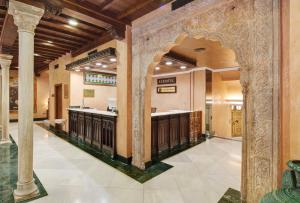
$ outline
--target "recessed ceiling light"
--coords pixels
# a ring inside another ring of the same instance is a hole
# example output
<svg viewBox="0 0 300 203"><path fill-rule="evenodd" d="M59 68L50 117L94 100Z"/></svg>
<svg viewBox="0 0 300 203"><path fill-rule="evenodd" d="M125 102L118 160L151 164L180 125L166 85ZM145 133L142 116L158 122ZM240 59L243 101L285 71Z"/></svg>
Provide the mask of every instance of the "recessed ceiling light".
<svg viewBox="0 0 300 203"><path fill-rule="evenodd" d="M194 51L200 53L205 51L207 49L205 48L202 47L194 49Z"/></svg>
<svg viewBox="0 0 300 203"><path fill-rule="evenodd" d="M51 44L54 42L49 40L47 42Z"/></svg>
<svg viewBox="0 0 300 203"><path fill-rule="evenodd" d="M76 72L80 72L80 69L75 69Z"/></svg>
<svg viewBox="0 0 300 203"><path fill-rule="evenodd" d="M69 25L73 26L77 26L78 24L78 23L75 19L71 19L68 21Z"/></svg>
<svg viewBox="0 0 300 203"><path fill-rule="evenodd" d="M165 64L170 66L171 65L174 63L171 61L167 61Z"/></svg>
<svg viewBox="0 0 300 203"><path fill-rule="evenodd" d="M91 67L87 66L83 68L86 70L89 70L90 68Z"/></svg>
<svg viewBox="0 0 300 203"><path fill-rule="evenodd" d="M110 58L111 63L112 62L116 62L118 60L115 58Z"/></svg>
<svg viewBox="0 0 300 203"><path fill-rule="evenodd" d="M102 65L103 68L107 68L108 66L109 65L104 65L106 64Z"/></svg>
<svg viewBox="0 0 300 203"><path fill-rule="evenodd" d="M40 54L34 53L34 56L40 56Z"/></svg>
<svg viewBox="0 0 300 203"><path fill-rule="evenodd" d="M186 69L188 67L186 66L180 66L180 69Z"/></svg>
<svg viewBox="0 0 300 203"><path fill-rule="evenodd" d="M49 46L54 46L54 44L46 42L41 44Z"/></svg>
<svg viewBox="0 0 300 203"><path fill-rule="evenodd" d="M97 62L96 65L97 66L101 66L103 64L101 62Z"/></svg>
<svg viewBox="0 0 300 203"><path fill-rule="evenodd" d="M158 67L155 67L155 70L160 70L160 67L156 66Z"/></svg>

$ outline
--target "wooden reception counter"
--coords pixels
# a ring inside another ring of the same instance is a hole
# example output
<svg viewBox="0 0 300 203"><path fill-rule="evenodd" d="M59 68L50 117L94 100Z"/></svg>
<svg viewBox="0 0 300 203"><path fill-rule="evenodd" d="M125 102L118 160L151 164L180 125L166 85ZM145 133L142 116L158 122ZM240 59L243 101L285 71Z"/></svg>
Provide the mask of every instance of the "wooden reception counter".
<svg viewBox="0 0 300 203"><path fill-rule="evenodd" d="M202 135L202 111L196 111L192 112L190 111L172 111L168 112L152 113L151 115L152 119L151 128L151 147L152 159L159 156L165 152L167 153L177 148L188 145L192 142L196 142Z"/></svg>
<svg viewBox="0 0 300 203"><path fill-rule="evenodd" d="M112 112L105 111L101 111L94 109L89 109L71 108L68 109L69 113L69 135L82 141L98 150L110 153L113 158L116 154L116 130L117 114Z"/></svg>

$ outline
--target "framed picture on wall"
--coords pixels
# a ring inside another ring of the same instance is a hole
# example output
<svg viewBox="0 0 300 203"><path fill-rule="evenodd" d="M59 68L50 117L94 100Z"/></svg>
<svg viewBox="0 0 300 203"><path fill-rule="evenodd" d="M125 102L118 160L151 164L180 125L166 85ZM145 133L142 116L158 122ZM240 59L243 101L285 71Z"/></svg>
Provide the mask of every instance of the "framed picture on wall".
<svg viewBox="0 0 300 203"><path fill-rule="evenodd" d="M162 87L157 87L157 93L160 94L164 94L177 93L177 86L160 86Z"/></svg>
<svg viewBox="0 0 300 203"><path fill-rule="evenodd" d="M85 72L84 75L84 84L89 85L95 85L112 86L116 86L116 75L112 74L105 73L89 72Z"/></svg>

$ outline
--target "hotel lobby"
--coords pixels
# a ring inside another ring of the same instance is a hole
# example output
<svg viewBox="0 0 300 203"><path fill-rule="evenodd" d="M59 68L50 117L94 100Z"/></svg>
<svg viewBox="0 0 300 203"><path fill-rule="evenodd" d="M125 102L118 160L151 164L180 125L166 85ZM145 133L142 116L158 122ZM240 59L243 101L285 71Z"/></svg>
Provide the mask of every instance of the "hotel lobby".
<svg viewBox="0 0 300 203"><path fill-rule="evenodd" d="M134 0L129 1L115 0L2 0L0 4L0 51L0 203L25 203L30 202L53 203L119 203L243 203L300 203L300 130L298 123L300 98L297 91L300 75L298 68L300 44L298 38L300 2L296 0Z"/></svg>

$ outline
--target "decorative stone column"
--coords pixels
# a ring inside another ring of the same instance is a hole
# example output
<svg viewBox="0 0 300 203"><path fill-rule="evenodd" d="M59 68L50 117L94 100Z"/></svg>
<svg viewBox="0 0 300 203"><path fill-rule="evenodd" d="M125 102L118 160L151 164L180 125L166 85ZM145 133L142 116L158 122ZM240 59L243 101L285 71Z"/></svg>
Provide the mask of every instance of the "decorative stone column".
<svg viewBox="0 0 300 203"><path fill-rule="evenodd" d="M9 72L11 61L13 56L4 54L0 54L0 61L2 77L2 83L1 81L2 87L2 91L1 106L2 110L1 113L2 133L0 144L9 143L11 142L9 138Z"/></svg>
<svg viewBox="0 0 300 203"><path fill-rule="evenodd" d="M19 38L19 113L18 118L19 122L18 137L18 177L17 188L14 192L15 201L18 201L30 198L38 194L38 189L34 182L33 175L33 108L34 104L33 100L34 96L33 82L34 78L34 31L44 12L44 9L39 8L16 1L10 0L9 5L8 13L13 15L14 21L18 28Z"/></svg>

